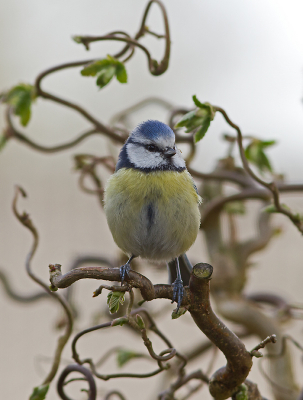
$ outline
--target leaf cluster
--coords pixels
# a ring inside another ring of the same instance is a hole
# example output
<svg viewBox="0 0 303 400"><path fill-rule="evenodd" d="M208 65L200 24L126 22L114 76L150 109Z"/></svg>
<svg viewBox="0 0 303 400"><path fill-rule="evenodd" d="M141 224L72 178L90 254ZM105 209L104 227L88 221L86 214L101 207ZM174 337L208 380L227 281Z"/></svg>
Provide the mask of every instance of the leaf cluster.
<svg viewBox="0 0 303 400"><path fill-rule="evenodd" d="M12 106L14 114L20 117L20 122L23 126L27 125L30 119L31 115L31 107L32 103L36 98L36 92L34 87L30 84L20 83L19 85L15 86L5 93L1 94L1 101L8 104Z"/></svg>
<svg viewBox="0 0 303 400"><path fill-rule="evenodd" d="M175 125L175 128L185 127L187 128L186 132L189 133L195 131L195 135L194 139L196 143L200 141L205 135L209 127L211 122L215 116L215 111L212 105L209 102L201 103L194 94L193 101L198 108L184 115L182 119Z"/></svg>
<svg viewBox="0 0 303 400"><path fill-rule="evenodd" d="M110 291L108 294L107 298L107 302L109 309L110 313L115 313L119 310L120 304L123 305L125 300L125 296L124 292L116 292Z"/></svg>
<svg viewBox="0 0 303 400"><path fill-rule="evenodd" d="M276 144L276 140L264 141L254 138L245 149L245 157L252 163L257 167L260 173L268 172L272 172L272 167L270 162L267 156L266 155L264 150L273 145Z"/></svg>
<svg viewBox="0 0 303 400"><path fill-rule="evenodd" d="M121 83L127 83L127 73L124 64L117 59L107 54L107 58L96 61L87 65L80 71L83 76L97 76L96 85L102 88L108 84L115 75L117 80Z"/></svg>

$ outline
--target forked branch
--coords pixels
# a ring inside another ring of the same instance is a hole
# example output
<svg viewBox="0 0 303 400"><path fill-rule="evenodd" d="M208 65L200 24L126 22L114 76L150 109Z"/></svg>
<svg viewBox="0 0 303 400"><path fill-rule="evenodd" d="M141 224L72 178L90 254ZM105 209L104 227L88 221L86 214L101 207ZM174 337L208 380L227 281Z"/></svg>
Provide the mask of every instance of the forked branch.
<svg viewBox="0 0 303 400"><path fill-rule="evenodd" d="M238 337L225 326L213 312L210 304L209 295L209 283L212 273L212 267L208 264L201 263L195 266L191 274L189 287L185 287L185 293L182 306L186 306L196 324L201 330L224 354L227 360L227 365L214 373L210 380L209 385L210 392L216 400L224 400L231 396L237 391L248 375L252 365L252 355L246 350L244 345ZM77 280L89 278L113 281L120 281L120 275L119 268L110 268L94 267L79 268L62 275L60 266L56 266L50 269L50 279L53 286L58 288L67 287ZM144 300L150 301L156 298L163 298L172 299L173 293L172 285L153 285L145 276L130 270L129 275L126 279L129 286L139 289ZM86 332L112 325L108 322L97 327L89 328Z"/></svg>

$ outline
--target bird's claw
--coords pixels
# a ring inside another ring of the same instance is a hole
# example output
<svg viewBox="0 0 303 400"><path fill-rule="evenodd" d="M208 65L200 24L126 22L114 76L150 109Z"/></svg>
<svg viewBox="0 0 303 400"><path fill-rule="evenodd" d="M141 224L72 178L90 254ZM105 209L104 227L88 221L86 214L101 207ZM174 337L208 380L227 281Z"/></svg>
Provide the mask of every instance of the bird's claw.
<svg viewBox="0 0 303 400"><path fill-rule="evenodd" d="M126 264L120 267L120 269L121 286L123 285L126 274L128 277L128 274L131 268L129 264Z"/></svg>
<svg viewBox="0 0 303 400"><path fill-rule="evenodd" d="M177 303L177 309L176 311L177 313L181 305L184 293L183 281L180 279L178 278L174 281L173 286L173 291L172 304L175 300Z"/></svg>

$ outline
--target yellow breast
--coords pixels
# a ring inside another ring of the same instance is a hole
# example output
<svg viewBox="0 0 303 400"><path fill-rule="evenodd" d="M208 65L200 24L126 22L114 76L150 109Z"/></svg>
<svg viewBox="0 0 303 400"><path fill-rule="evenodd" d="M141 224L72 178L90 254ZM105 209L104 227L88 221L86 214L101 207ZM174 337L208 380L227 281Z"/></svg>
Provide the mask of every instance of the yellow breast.
<svg viewBox="0 0 303 400"><path fill-rule="evenodd" d="M138 170L122 168L112 175L107 184L105 195L105 210L108 223L114 239L118 246L127 254L155 260L170 260L187 251L196 239L200 223L200 216L198 205L201 200L195 190L191 176L186 170L182 172L168 171L159 171L144 173Z"/></svg>

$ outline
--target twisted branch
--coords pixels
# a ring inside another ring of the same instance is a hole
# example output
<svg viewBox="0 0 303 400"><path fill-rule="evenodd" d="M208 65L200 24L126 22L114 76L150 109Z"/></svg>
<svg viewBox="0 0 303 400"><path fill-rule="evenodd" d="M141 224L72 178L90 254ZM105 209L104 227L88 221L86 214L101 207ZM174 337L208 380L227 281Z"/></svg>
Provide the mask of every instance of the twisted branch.
<svg viewBox="0 0 303 400"><path fill-rule="evenodd" d="M238 337L225 326L212 311L209 299L209 282L212 272L212 267L207 264L197 264L192 270L189 287L185 287L185 294L182 305L187 307L196 324L203 332L225 355L227 359L227 366L215 372L209 383L210 392L216 400L225 400L238 390L238 386L246 379L252 365L252 357ZM113 281L120 281L120 273L118 268L111 269L99 267L93 269L89 267L83 268L78 268L62 276L60 266L55 271L51 271L51 282L54 287L65 287L80 279L86 278L101 279ZM131 270L126 279L129 286L139 288L144 299L149 301L156 298L165 298L172 299L173 291L171 285L152 285L150 281L142 275ZM94 374L102 379L108 379L116 377L133 377L135 374L130 374L98 375L89 359L82 361L76 358L78 362L89 362ZM112 322L108 322L81 332L75 337L74 342L79 339L80 336L93 330L100 329L111 326ZM144 377L153 375L161 372L161 368L150 374L144 374ZM179 374L183 378L184 376L181 368ZM131 314L139 312L137 310L133 310Z"/></svg>
<svg viewBox="0 0 303 400"><path fill-rule="evenodd" d="M43 299L48 299L50 298L48 294L48 293L43 292L39 292L35 294L21 295L15 290L13 289L7 276L4 272L0 270L0 280L2 283L6 293L9 297L10 298L15 301L25 303L30 303Z"/></svg>
<svg viewBox="0 0 303 400"><path fill-rule="evenodd" d="M170 54L170 34L167 14L163 4L160 0L150 0L146 7L139 30L133 39L124 32L116 31L104 36L76 36L75 39L78 43L82 43L88 50L91 42L110 40L108 41L120 41L126 43L126 45L123 49L116 57L122 57L128 49L138 47L145 53L148 61L148 67L151 74L157 76L162 74L168 69ZM150 53L147 48L138 41L146 33L151 33L146 26L146 21L150 8L153 3L158 4L160 8L163 17L165 30L165 35L155 35L159 38L165 38L165 49L163 59L159 62L152 58ZM122 62L126 62L131 57L133 53L129 57Z"/></svg>
<svg viewBox="0 0 303 400"><path fill-rule="evenodd" d="M209 390L212 396L217 400L224 400L233 395L240 384L242 384L248 375L252 366L252 357L238 337L221 322L212 310L209 299L209 281L211 277L213 268L208 264L202 263L195 266L192 273L189 286L191 294L191 304L189 308L189 312L197 325L204 333L224 354L227 359L227 363L226 367L221 368L214 373L209 382Z"/></svg>
<svg viewBox="0 0 303 400"><path fill-rule="evenodd" d="M227 123L236 130L237 134L237 140L243 167L248 174L258 183L270 191L272 195L274 204L276 208L277 212L283 214L288 217L303 235L303 222L300 217L294 214L288 210L280 204L280 195L277 184L273 181L269 183L262 180L252 171L246 158L242 140L243 138L242 133L238 125L237 125L231 121L224 109L220 107L214 106L214 110L221 113Z"/></svg>
<svg viewBox="0 0 303 400"><path fill-rule="evenodd" d="M26 212L20 214L17 209L17 201L20 194L24 197L26 197L26 193L21 187L17 187L12 206L13 207L13 211L16 217L21 223L24 226L29 229L33 236L34 241L31 249L26 258L26 270L29 276L44 289L47 293L58 301L61 305L66 315L67 321L64 334L59 337L51 369L49 373L41 385L48 385L54 378L58 369L60 363L62 351L70 336L72 331L73 323L73 319L72 312L66 300L62 297L57 294L52 292L46 284L32 272L31 267L31 262L37 248L39 239L38 233L29 216Z"/></svg>
<svg viewBox="0 0 303 400"><path fill-rule="evenodd" d="M78 372L84 375L86 381L88 382L89 386L89 390L88 394L89 396L87 400L95 400L96 398L97 393L96 386L94 379L90 371L84 367L80 365L76 364L71 364L66 367L61 374L58 381L57 385L57 389L58 393L62 400L72 400L65 394L64 390L64 386L73 380L71 380L67 382L65 382L66 377L71 373L74 372Z"/></svg>

